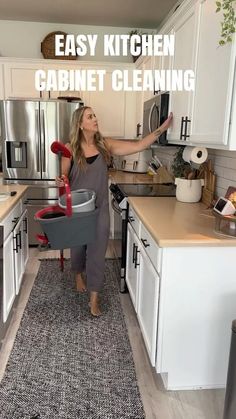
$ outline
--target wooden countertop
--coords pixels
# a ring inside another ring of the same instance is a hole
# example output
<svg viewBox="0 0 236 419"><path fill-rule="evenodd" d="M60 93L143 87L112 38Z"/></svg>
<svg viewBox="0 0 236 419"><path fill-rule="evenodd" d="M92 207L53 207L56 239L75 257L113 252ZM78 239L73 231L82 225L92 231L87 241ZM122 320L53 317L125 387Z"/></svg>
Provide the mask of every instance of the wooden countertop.
<svg viewBox="0 0 236 419"><path fill-rule="evenodd" d="M109 173L109 177L113 183L116 183L137 184L148 184L155 183L157 182L153 182L153 176L147 174L135 173L113 170L109 170L108 175Z"/></svg>
<svg viewBox="0 0 236 419"><path fill-rule="evenodd" d="M160 247L173 247L196 246L236 246L236 238L227 237L214 233L215 219L210 210L207 210L205 205L201 203L186 203L178 202L176 198L156 197L129 197L128 200L141 220Z"/></svg>
<svg viewBox="0 0 236 419"><path fill-rule="evenodd" d="M24 195L28 188L28 186L26 185L20 185L13 184L9 185L0 185L0 194L4 192L8 192L15 191L17 192L17 194L13 196L9 196L6 200L1 200L1 194L0 197L0 222L5 218L16 204L20 198Z"/></svg>

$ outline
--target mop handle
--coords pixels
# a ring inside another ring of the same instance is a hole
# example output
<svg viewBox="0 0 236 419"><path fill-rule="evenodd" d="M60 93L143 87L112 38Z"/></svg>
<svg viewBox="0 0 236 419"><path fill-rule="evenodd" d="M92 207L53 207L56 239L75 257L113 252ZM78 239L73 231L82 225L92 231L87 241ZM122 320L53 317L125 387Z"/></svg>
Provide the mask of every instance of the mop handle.
<svg viewBox="0 0 236 419"><path fill-rule="evenodd" d="M66 175L63 175L61 176L64 182L64 187L66 195L66 214L68 217L72 216L72 205L71 192L70 188L69 181Z"/></svg>

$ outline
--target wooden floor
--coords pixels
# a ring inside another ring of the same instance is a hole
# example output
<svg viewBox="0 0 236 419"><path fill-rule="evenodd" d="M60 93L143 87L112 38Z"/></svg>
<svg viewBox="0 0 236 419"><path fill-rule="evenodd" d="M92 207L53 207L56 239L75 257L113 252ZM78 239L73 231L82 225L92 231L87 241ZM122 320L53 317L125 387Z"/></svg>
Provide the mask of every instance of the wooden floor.
<svg viewBox="0 0 236 419"><path fill-rule="evenodd" d="M207 390L185 391L166 391L163 387L161 379L150 365L147 356L140 331L132 305L128 294L120 294L121 302L123 308L132 347L138 381L141 394L147 419L222 419L223 414L224 394L224 390ZM15 336L26 304L40 264L38 258L58 257L58 252L40 252L33 247L30 251L30 257L23 280L21 295L13 315L11 323L6 337L4 340L0 353L0 381L3 376L6 364L13 345ZM110 241L107 254L107 258L115 258L119 253L119 242L114 241ZM67 252L64 256L70 256Z"/></svg>

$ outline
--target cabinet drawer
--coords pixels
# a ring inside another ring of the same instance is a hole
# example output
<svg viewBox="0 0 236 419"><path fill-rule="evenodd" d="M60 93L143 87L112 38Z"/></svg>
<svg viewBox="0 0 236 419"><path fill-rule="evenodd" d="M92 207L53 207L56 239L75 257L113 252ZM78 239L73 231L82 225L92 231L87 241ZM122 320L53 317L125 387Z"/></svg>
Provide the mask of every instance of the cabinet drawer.
<svg viewBox="0 0 236 419"><path fill-rule="evenodd" d="M22 202L20 199L17 204L15 206L11 211L8 216L4 218L4 219L1 223L4 227L4 238L5 240L13 229L15 225L14 219L20 217L22 212Z"/></svg>
<svg viewBox="0 0 236 419"><path fill-rule="evenodd" d="M143 224L141 222L140 231L140 239L145 250L150 259L158 273L160 273L161 260L162 254L162 250L157 244L152 237Z"/></svg>
<svg viewBox="0 0 236 419"><path fill-rule="evenodd" d="M141 222L137 215L131 206L130 208L129 206L129 221L137 235L139 238Z"/></svg>

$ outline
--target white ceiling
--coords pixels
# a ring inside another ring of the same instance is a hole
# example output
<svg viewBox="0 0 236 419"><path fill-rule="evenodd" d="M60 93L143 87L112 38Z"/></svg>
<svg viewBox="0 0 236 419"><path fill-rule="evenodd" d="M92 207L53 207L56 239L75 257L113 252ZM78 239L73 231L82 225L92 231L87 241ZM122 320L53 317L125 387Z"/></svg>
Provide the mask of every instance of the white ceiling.
<svg viewBox="0 0 236 419"><path fill-rule="evenodd" d="M65 23L83 25L108 26L142 28L155 29L177 2L177 0L36 0L0 0L0 19L5 20L12 20L40 22Z"/></svg>

